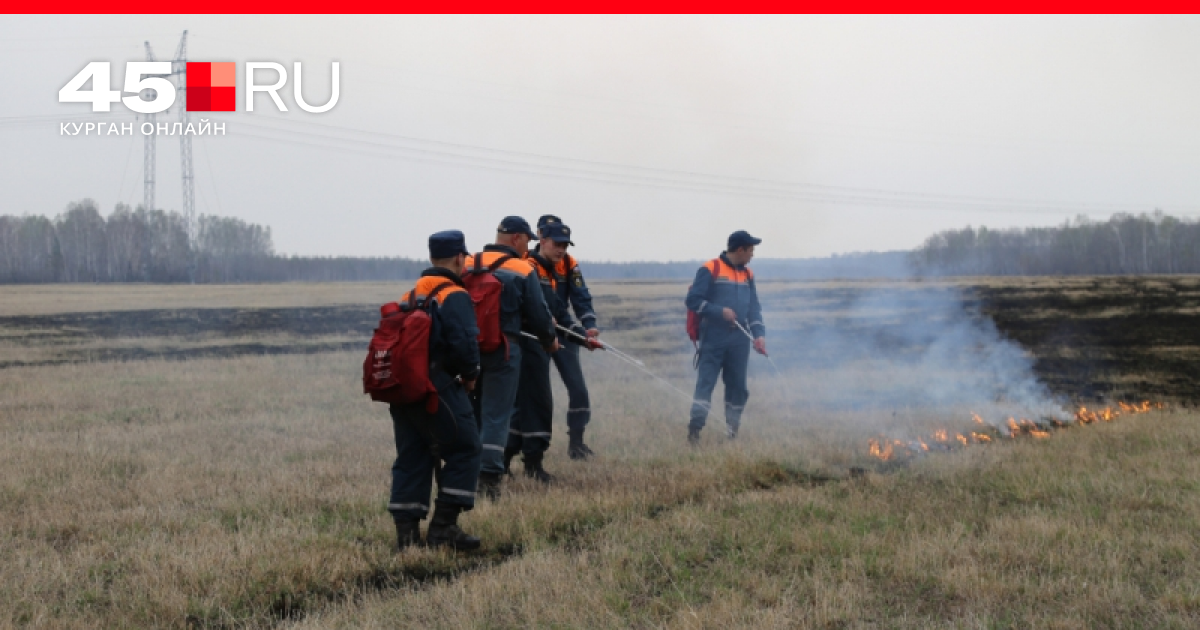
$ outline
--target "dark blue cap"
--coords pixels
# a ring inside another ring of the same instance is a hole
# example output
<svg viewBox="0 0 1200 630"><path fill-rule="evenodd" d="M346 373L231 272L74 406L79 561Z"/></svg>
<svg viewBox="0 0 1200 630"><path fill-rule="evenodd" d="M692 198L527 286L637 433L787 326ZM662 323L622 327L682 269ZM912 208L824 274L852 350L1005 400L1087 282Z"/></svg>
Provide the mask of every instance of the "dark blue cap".
<svg viewBox="0 0 1200 630"><path fill-rule="evenodd" d="M727 248L730 252L741 247L759 245L763 240L752 236L747 232L742 229L731 234L728 239Z"/></svg>
<svg viewBox="0 0 1200 630"><path fill-rule="evenodd" d="M537 228L540 233L547 223L562 223L562 219L554 215L548 215L543 215L537 219Z"/></svg>
<svg viewBox="0 0 1200 630"><path fill-rule="evenodd" d="M496 232L507 234L527 234L533 240L537 240L537 236L531 229L527 221L521 217L517 216L508 216L501 220Z"/></svg>
<svg viewBox="0 0 1200 630"><path fill-rule="evenodd" d="M464 234L458 230L447 230L432 234L429 238L429 250L431 259L444 259L451 258L459 254L469 255L470 253L465 244Z"/></svg>
<svg viewBox="0 0 1200 630"><path fill-rule="evenodd" d="M543 225L540 229L540 235L543 240L547 239L552 240L558 243L566 243L573 246L575 244L570 240L571 234L571 229L566 225L560 222L550 222Z"/></svg>

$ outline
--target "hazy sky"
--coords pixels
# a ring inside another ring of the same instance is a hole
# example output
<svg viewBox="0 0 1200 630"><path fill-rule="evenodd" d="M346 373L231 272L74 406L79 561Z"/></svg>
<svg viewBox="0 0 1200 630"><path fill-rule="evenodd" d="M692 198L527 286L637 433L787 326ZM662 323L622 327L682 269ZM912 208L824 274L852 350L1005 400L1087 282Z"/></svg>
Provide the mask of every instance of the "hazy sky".
<svg viewBox="0 0 1200 630"><path fill-rule="evenodd" d="M844 252L912 248L933 232L952 227L1053 225L1079 213L1105 219L1115 210L1200 215L1200 18L1188 17L218 17L209 16L0 17L0 181L4 192L0 214L57 214L70 202L91 196L107 214L118 201L136 205L142 198L142 136L60 137L58 122L134 120L119 103L110 114L92 114L86 104L58 104L57 91L89 61L114 61L114 87L122 82L124 61L144 59L142 42L149 39L159 59L171 59L183 29L189 29L189 60L238 62L238 112L206 116L227 123L227 135L194 140L198 212L233 216L271 226L277 250L284 253L424 256L426 236L439 229L462 228L473 250L489 241L501 216L558 214L574 228L578 257L610 260L706 258L721 250L728 232L743 228L763 237L761 257L812 257ZM329 114L309 114L292 106L291 81L282 93L291 111L281 115L260 95L254 112L244 112L245 61L304 62L307 100L326 101L330 61L341 63L341 100ZM158 207L180 209L178 138L158 139Z"/></svg>

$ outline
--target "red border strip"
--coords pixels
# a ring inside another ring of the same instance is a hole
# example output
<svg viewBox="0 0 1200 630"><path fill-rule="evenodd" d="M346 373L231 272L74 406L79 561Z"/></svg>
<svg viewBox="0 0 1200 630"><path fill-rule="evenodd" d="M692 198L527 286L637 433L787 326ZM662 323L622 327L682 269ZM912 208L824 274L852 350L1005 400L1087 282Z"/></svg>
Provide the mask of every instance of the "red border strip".
<svg viewBox="0 0 1200 630"><path fill-rule="evenodd" d="M731 11L760 14L779 13L1057 13L1133 12L1193 13L1200 9L1200 1L1164 0L1139 4L1109 0L1085 3L1080 0L1061 0L1036 2L1032 0L989 0L969 2L938 0L907 1L887 0L800 2L785 2L778 0L759 0L743 3L706 1L685 3L678 0L610 0L606 2L552 3L546 0L527 0L516 2L469 0L462 2L385 2L381 0L364 0L338 5L312 0L261 0L249 2L238 0L211 0L203 4L204 14L323 14L335 6L349 14L432 13L727 13ZM21 5L7 7L9 13L82 14L186 14L170 11L170 6L160 0L121 0L105 3L68 0L49 2L35 0Z"/></svg>

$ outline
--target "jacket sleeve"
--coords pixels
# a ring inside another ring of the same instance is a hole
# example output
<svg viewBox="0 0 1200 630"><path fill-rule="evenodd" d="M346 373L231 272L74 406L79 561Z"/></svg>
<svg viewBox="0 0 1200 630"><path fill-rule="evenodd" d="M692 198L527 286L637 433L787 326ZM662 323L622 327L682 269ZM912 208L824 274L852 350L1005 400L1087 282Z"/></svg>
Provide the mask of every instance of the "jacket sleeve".
<svg viewBox="0 0 1200 630"><path fill-rule="evenodd" d="M567 291L572 308L584 329L597 329L597 317L594 311L592 297L579 267L575 265L569 272L566 280L568 284Z"/></svg>
<svg viewBox="0 0 1200 630"><path fill-rule="evenodd" d="M444 353L447 371L459 375L466 380L473 380L478 377L480 370L480 356L477 338L479 334L473 304L467 292L457 291L445 297L438 310L442 320L442 335L445 346Z"/></svg>
<svg viewBox="0 0 1200 630"><path fill-rule="evenodd" d="M749 310L747 316L748 327L752 333L754 337L766 337L766 328L762 317L761 306L757 294L757 288L754 280L749 280L749 286L751 290Z"/></svg>
<svg viewBox="0 0 1200 630"><path fill-rule="evenodd" d="M707 299L714 280L707 266L702 266L698 271L685 300L687 308L708 319L719 320L723 319L723 305L711 303Z"/></svg>
<svg viewBox="0 0 1200 630"><path fill-rule="evenodd" d="M525 277L522 286L522 307L523 323L526 331L536 336L541 343L546 346L552 345L557 336L550 310L544 295L539 277L535 270L531 268Z"/></svg>
<svg viewBox="0 0 1200 630"><path fill-rule="evenodd" d="M562 301L554 290L549 285L543 285L545 289L545 296L549 303L553 305L551 309L558 325L575 333L574 335L562 333L559 339L582 346L586 346L586 331L573 318L567 304Z"/></svg>

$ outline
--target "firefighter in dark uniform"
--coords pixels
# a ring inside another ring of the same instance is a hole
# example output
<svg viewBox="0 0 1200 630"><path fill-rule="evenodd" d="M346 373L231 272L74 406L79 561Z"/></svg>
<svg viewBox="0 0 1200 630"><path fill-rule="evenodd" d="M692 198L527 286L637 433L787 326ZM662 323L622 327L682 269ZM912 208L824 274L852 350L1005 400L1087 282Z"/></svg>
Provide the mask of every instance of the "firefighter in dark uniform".
<svg viewBox="0 0 1200 630"><path fill-rule="evenodd" d="M523 457L525 475L546 484L553 483L554 477L543 468L544 453L548 450L552 434L553 398L550 377L551 356L539 344L526 343L532 340L523 339L521 373L517 397L517 404L505 457L510 459L520 452ZM587 347L591 350L600 347L598 341L587 339L585 330L574 322L566 305L558 297L554 263L538 252L531 252L528 258L538 275L545 299L558 326L571 330L576 334L566 336L566 342ZM569 228L559 223L546 225L542 233L542 239L553 241L560 248L562 243L569 243Z"/></svg>
<svg viewBox="0 0 1200 630"><path fill-rule="evenodd" d="M426 542L429 546L469 550L480 548L480 540L465 533L457 524L459 513L473 509L481 451L478 430L467 392L472 388L480 372L476 322L473 304L460 277L468 251L462 232L455 230L435 233L428 238L431 266L422 273L414 289L404 296L403 304L414 294L418 303L431 302L430 313L433 320L429 351L431 383L437 388L439 403L435 414L427 413L424 402L390 405L398 457L392 467L392 482L388 508L396 524L399 549L420 542L420 521L427 516L432 485L436 472L438 490L433 517L427 531Z"/></svg>
<svg viewBox="0 0 1200 630"><path fill-rule="evenodd" d="M559 333L561 350L553 355L553 361L568 393L568 409L566 418L568 429L568 456L574 460L585 460L595 454L584 442L583 437L591 418L590 399L580 360L579 345L566 343L566 335ZM600 333L589 290L576 260L566 252L566 246L575 246L569 239L565 241L551 241L563 246L552 251L539 245L537 252L555 264L555 279L557 286L557 295L562 304L570 306L589 339L597 339ZM538 219L537 228L545 243L544 227L552 223L563 223L559 217L552 215L544 215Z"/></svg>
<svg viewBox="0 0 1200 630"><path fill-rule="evenodd" d="M752 347L761 354L766 354L765 330L753 275L747 265L754 255L755 246L762 242L743 230L730 235L725 252L699 269L685 300L688 309L697 313L701 319L698 365L698 376L690 418L688 437L690 443L697 444L711 407L711 398L718 376L722 376L725 388L725 415L728 437L733 440L737 435L743 411L749 396L746 383L749 352Z"/></svg>
<svg viewBox="0 0 1200 630"><path fill-rule="evenodd" d="M537 274L526 259L529 240L536 238L527 221L517 216L504 217L497 229L495 244L485 246L479 257L481 266L496 266L493 275L502 283L500 327L506 338L506 344L496 351L482 354L482 376L473 400L480 429L483 453L479 476L479 492L491 500L500 499L502 477L509 467L504 451L508 443L521 374L523 353L535 351L545 353L556 349L557 339L551 315ZM471 256L465 261L468 272L475 268L475 257ZM523 337L522 333L532 334L537 340Z"/></svg>

